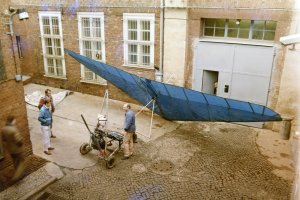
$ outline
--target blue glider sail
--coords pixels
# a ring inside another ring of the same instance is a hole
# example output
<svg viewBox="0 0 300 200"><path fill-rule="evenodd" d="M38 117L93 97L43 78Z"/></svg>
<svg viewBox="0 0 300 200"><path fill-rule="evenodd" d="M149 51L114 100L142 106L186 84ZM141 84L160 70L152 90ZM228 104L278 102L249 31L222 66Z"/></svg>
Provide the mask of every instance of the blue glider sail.
<svg viewBox="0 0 300 200"><path fill-rule="evenodd" d="M186 121L211 121L234 122L253 122L276 121L280 121L282 120L279 114L264 106L247 102L224 98L199 92L181 87L155 81L140 77L104 63L99 62L86 57L69 50L64 50L72 57L92 71L108 81L144 105L154 99L155 103L154 112L167 120ZM146 107L153 109L151 104Z"/></svg>

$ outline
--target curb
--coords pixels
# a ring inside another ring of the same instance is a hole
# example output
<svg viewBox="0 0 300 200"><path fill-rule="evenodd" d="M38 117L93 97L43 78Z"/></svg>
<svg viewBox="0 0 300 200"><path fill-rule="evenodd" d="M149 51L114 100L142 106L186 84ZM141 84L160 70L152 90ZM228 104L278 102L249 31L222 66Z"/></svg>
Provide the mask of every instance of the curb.
<svg viewBox="0 0 300 200"><path fill-rule="evenodd" d="M33 196L40 192L48 186L57 180L57 178L55 177L53 177L51 178L47 181L40 185L36 188L25 195L18 200L25 200L32 199Z"/></svg>

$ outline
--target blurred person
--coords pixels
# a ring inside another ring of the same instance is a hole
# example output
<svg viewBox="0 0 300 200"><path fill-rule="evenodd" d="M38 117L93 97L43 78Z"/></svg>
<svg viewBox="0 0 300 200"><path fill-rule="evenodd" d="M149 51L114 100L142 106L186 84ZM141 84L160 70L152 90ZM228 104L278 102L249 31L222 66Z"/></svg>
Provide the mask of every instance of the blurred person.
<svg viewBox="0 0 300 200"><path fill-rule="evenodd" d="M15 170L14 174L12 178L13 182L18 180L23 176L25 167L24 160L25 162L24 156L23 139L19 131L16 126L16 120L15 116L11 115L10 114L7 118L6 122L6 126L2 128L1 132L1 136L2 140L6 145L6 147L13 161L13 163Z"/></svg>

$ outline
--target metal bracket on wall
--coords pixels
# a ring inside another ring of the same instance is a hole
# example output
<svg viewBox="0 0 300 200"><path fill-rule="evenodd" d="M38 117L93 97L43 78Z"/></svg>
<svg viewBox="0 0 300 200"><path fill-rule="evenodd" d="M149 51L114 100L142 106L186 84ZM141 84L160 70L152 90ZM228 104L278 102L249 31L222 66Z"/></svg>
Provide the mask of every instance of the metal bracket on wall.
<svg viewBox="0 0 300 200"><path fill-rule="evenodd" d="M293 43L289 49L290 50L295 50L295 44L296 46L295 42L294 45Z"/></svg>

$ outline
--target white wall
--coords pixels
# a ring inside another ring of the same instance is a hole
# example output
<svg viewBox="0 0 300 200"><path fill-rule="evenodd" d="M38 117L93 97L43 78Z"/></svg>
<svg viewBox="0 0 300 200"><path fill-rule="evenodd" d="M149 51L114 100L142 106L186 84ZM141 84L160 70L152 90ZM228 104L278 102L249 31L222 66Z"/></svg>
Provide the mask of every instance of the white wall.
<svg viewBox="0 0 300 200"><path fill-rule="evenodd" d="M170 79L169 83L174 84L180 86L184 86L185 61L186 47L186 41L187 35L186 37L187 23L187 10L183 9L166 9L165 14L165 22L164 45L164 71L163 73L165 82L173 74L173 79Z"/></svg>
<svg viewBox="0 0 300 200"><path fill-rule="evenodd" d="M168 7L178 7L176 8L181 7L186 7L188 2L188 0L164 0L165 2L165 6Z"/></svg>
<svg viewBox="0 0 300 200"><path fill-rule="evenodd" d="M296 132L300 133L300 44L296 44L294 50L290 50L291 46L283 47L286 51L284 61L284 65L282 73L280 86L278 100L276 110L284 117L293 118L292 125L291 136L292 136L290 140L293 146L292 150L295 168L295 172L292 195L291 199L296 200L300 199L300 138L299 134L295 134ZM300 0L295 0L295 9L291 25L290 34L295 34L300 33ZM279 124L274 124L274 128L277 129Z"/></svg>

